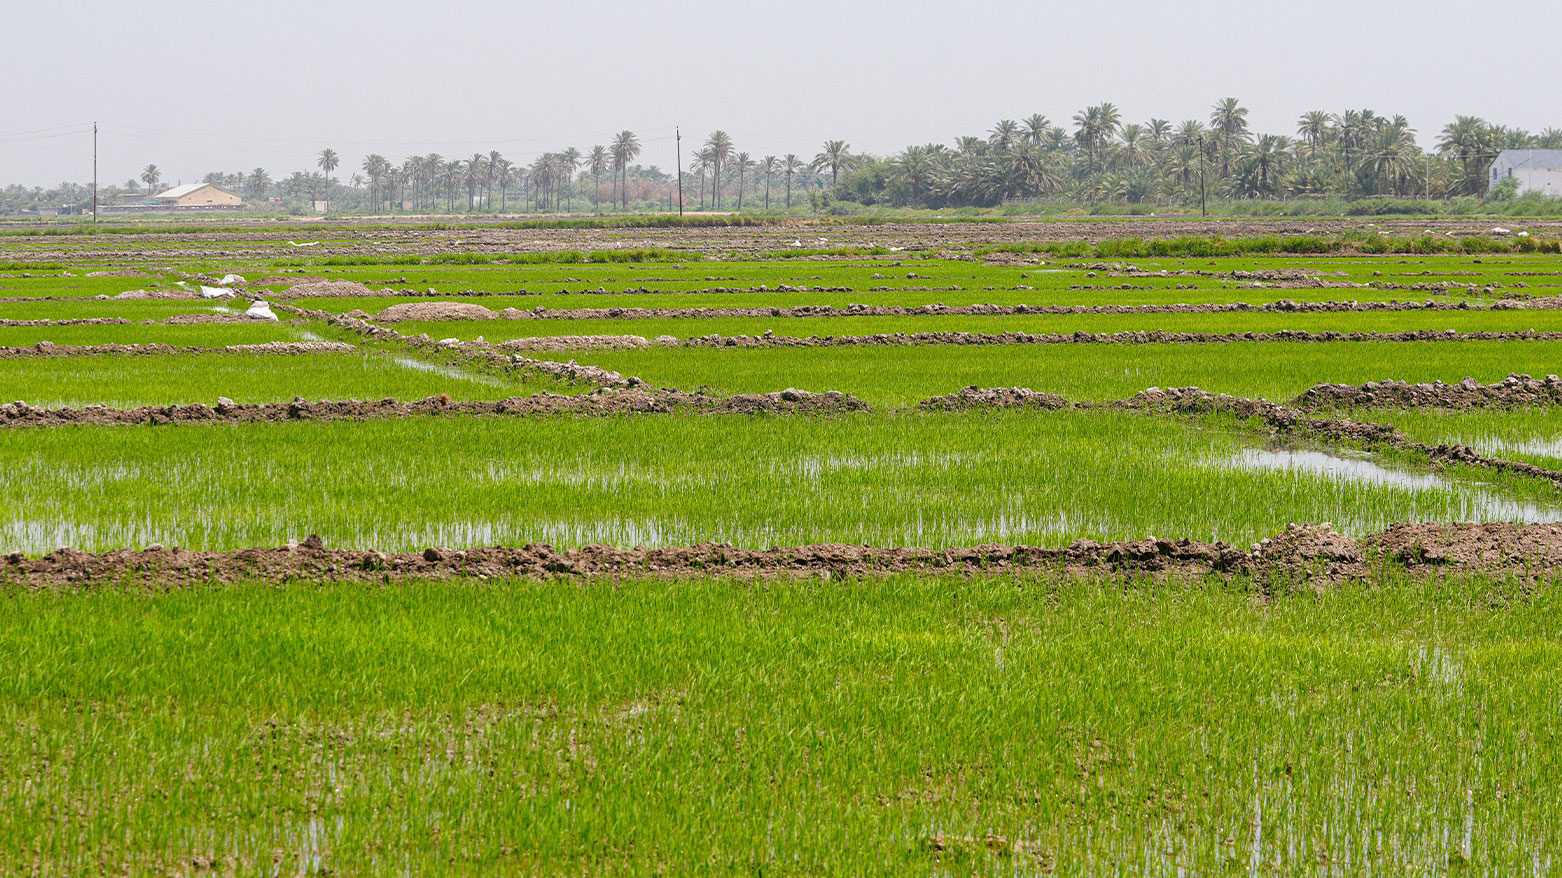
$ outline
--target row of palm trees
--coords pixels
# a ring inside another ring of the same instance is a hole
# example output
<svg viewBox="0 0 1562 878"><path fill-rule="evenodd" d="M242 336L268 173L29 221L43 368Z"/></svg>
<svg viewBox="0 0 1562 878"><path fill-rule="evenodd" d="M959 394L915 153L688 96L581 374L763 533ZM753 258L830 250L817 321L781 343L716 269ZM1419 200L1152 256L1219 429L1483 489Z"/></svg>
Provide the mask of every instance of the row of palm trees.
<svg viewBox="0 0 1562 878"><path fill-rule="evenodd" d="M461 192L465 191L467 212L479 209L479 192L482 206L493 206L495 190L499 194L498 210L507 209L510 191L518 187L530 194L531 207L538 210L572 210L575 184L583 174L593 180L593 202L599 201L602 177L608 176L613 186L612 203L627 209L629 202L629 176L633 163L643 149L635 133L625 129L613 137L608 145L595 145L586 154L573 147L539 156L528 165L518 166L498 152L476 153L465 159L446 159L437 153L407 158L399 167L378 153L365 157L361 167L374 206L389 201L410 203L413 209L436 209L443 197L445 210L453 210Z"/></svg>
<svg viewBox="0 0 1562 878"><path fill-rule="evenodd" d="M951 144L915 145L887 157L853 153L845 140L827 140L810 161L795 154L757 156L740 148L725 130L712 131L694 152L687 170L695 179L679 193L699 209L792 208L797 187L831 191L831 199L908 206L988 206L1015 199L1140 203L1197 198L1200 193L1229 198L1483 195L1491 160L1504 148L1562 148L1562 131L1552 128L1535 135L1463 115L1443 128L1433 152L1423 152L1407 119L1360 110L1306 112L1297 119L1295 135L1259 134L1249 128L1248 109L1236 98L1223 98L1212 105L1207 119L1127 123L1112 102L1086 107L1061 126L1041 114L999 121L983 136L960 136ZM602 209L604 178L612 186L607 203L623 211L647 196L646 176L668 181L662 191L671 199L670 179L632 164L642 151L637 135L624 129L604 145L546 153L522 167L494 151L451 160L436 153L410 157L397 166L378 153L366 157L353 185L367 185L371 205L404 204L414 210L464 210L507 210L517 189L520 210L571 211L588 180L591 208ZM320 175L297 173L276 182L261 167L244 176L211 175L259 200L277 188L287 198L327 192L341 157L328 148L316 158ZM151 192L161 173L150 164L140 177Z"/></svg>
<svg viewBox="0 0 1562 878"><path fill-rule="evenodd" d="M957 137L952 147L941 144L915 145L887 158L847 155L831 165L853 171L835 196L862 201L929 206L992 205L1008 199L1056 198L1060 200L1144 202L1197 197L1201 189L1218 197L1236 198L1482 195L1491 161L1505 148L1562 148L1562 131L1552 128L1535 135L1462 115L1443 129L1434 152L1423 152L1415 140L1415 131L1403 116L1385 117L1368 110L1305 113L1297 120L1296 136L1254 133L1248 126L1248 109L1233 97L1214 103L1207 121L1195 118L1176 124L1160 119L1128 124L1111 102L1088 107L1073 116L1071 128L1053 124L1044 114L998 121L985 137Z"/></svg>

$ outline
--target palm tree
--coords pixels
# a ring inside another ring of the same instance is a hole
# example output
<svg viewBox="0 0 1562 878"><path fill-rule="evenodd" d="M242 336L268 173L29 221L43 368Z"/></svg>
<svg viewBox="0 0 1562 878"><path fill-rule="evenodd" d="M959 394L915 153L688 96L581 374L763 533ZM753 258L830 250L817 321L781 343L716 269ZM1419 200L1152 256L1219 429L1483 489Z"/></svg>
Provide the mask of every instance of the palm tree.
<svg viewBox="0 0 1562 878"><path fill-rule="evenodd" d="M1047 132L1051 125L1050 120L1044 115L1037 113L1029 116L1024 120L1025 138L1031 143L1039 145L1044 142Z"/></svg>
<svg viewBox="0 0 1562 878"><path fill-rule="evenodd" d="M490 154L490 160L488 179L491 185L497 184L500 189L501 201L498 211L502 213L505 209L507 201L507 191L510 186L514 185L516 178L512 162L494 152Z"/></svg>
<svg viewBox="0 0 1562 878"><path fill-rule="evenodd" d="M919 202L931 179L935 170L929 149L923 146L910 146L892 160L895 166L898 177L906 182L912 202Z"/></svg>
<svg viewBox="0 0 1562 878"><path fill-rule="evenodd" d="M330 175L340 164L340 159L334 149L328 148L322 150L317 159L317 166L321 169L324 180L326 199L326 209L329 210Z"/></svg>
<svg viewBox="0 0 1562 878"><path fill-rule="evenodd" d="M822 151L815 156L813 163L815 167L821 168L828 167L831 172L831 185L833 189L838 182L838 175L841 169L851 169L852 159L849 149L849 144L842 140L829 140L824 143Z"/></svg>
<svg viewBox="0 0 1562 878"><path fill-rule="evenodd" d="M390 164L384 156L377 154L371 154L363 160L362 168L369 181L372 206L372 212L379 212L382 200L383 190L390 172Z"/></svg>
<svg viewBox="0 0 1562 878"><path fill-rule="evenodd" d="M1232 143L1238 140L1247 141L1247 108L1240 106L1240 101L1232 96L1219 101L1213 106L1210 119L1212 127L1220 132L1222 144L1222 177L1229 176L1229 171Z"/></svg>
<svg viewBox="0 0 1562 878"><path fill-rule="evenodd" d="M609 169L610 159L607 149L601 145L594 145L586 160L588 169L593 179L593 186L592 199L594 211L599 211L600 185L600 175Z"/></svg>
<svg viewBox="0 0 1562 878"><path fill-rule="evenodd" d="M792 191L794 178L804 172L805 166L797 155L788 153L782 158L782 170L785 175L786 201L787 210L792 206Z"/></svg>
<svg viewBox="0 0 1562 878"><path fill-rule="evenodd" d="M140 175L140 180L147 185L147 193L149 197L152 193L153 187L158 183L161 178L161 172L155 164L148 164L142 171Z"/></svg>
<svg viewBox="0 0 1562 878"><path fill-rule="evenodd" d="M1327 141L1332 131L1330 115L1323 111L1311 111L1302 115L1298 120L1297 132L1309 146L1309 150L1312 158L1316 159L1319 147Z"/></svg>
<svg viewBox="0 0 1562 878"><path fill-rule="evenodd" d="M489 171L485 178L485 207L492 205L492 192L494 184L498 182L496 170L504 160L502 154L496 150L492 150L487 157Z"/></svg>
<svg viewBox="0 0 1562 878"><path fill-rule="evenodd" d="M468 190L468 213L472 213L475 208L475 189L484 182L486 163L486 157L479 153L475 153L465 161L462 176Z"/></svg>
<svg viewBox="0 0 1562 878"><path fill-rule="evenodd" d="M758 167L763 171L765 178L765 211L768 212L770 208L770 190L773 177L780 169L781 165L778 159L774 155L764 156Z"/></svg>
<svg viewBox="0 0 1562 878"><path fill-rule="evenodd" d="M999 121L989 133L988 140L989 145L999 152L1005 152L1021 139L1021 130L1019 124L1013 120L1006 119Z"/></svg>
<svg viewBox="0 0 1562 878"><path fill-rule="evenodd" d="M623 184L619 187L622 196L622 203L623 209L627 210L628 199L627 186L627 173L629 162L639 155L641 147L637 138L630 130L624 130L615 136L612 142L611 149L614 169L618 174Z"/></svg>
<svg viewBox="0 0 1562 878"><path fill-rule="evenodd" d="M723 165L733 154L733 143L731 138L725 131L715 130L706 139L705 146L709 153L712 170L712 176L713 204L715 209L720 209L721 182L721 170Z"/></svg>
<svg viewBox="0 0 1562 878"><path fill-rule="evenodd" d="M1372 116L1371 111L1347 110L1336 118L1336 133L1343 155L1343 168L1348 172L1352 166L1351 150L1362 146L1366 132L1370 127L1366 117Z"/></svg>
<svg viewBox="0 0 1562 878"><path fill-rule="evenodd" d="M745 174L755 169L756 164L748 152L738 152L732 160L737 171L738 183L738 202L737 209L741 212L743 199Z"/></svg>
<svg viewBox="0 0 1562 878"><path fill-rule="evenodd" d="M437 153L430 153L421 160L419 167L419 180L426 186L429 199L429 210L435 210L437 202L437 184L445 166L442 156Z"/></svg>
<svg viewBox="0 0 1562 878"><path fill-rule="evenodd" d="M707 170L711 168L715 161L712 147L708 145L699 150L695 155L691 170L695 170L698 176L699 186L700 209L704 210L705 206L704 177Z"/></svg>
<svg viewBox="0 0 1562 878"><path fill-rule="evenodd" d="M246 177L246 186L251 196L256 200L264 199L271 186L272 181L267 171L263 168L257 167ZM149 170L156 172L155 166L148 166Z"/></svg>
<svg viewBox="0 0 1562 878"><path fill-rule="evenodd" d="M1074 138L1086 152L1087 158L1086 172L1090 173L1100 167L1099 156L1100 149L1108 144L1121 126L1121 116L1116 106L1108 101L1099 105L1087 108L1073 117L1077 130Z"/></svg>
<svg viewBox="0 0 1562 878"><path fill-rule="evenodd" d="M557 160L560 170L560 181L564 188L566 213L571 210L571 198L575 174L580 166L582 158L580 151L574 147L570 147L557 155Z"/></svg>
<svg viewBox="0 0 1562 878"><path fill-rule="evenodd" d="M1457 187L1460 194L1477 195L1485 189L1485 177L1491 163L1489 155L1495 152L1495 140L1493 128L1479 117L1467 116L1457 116L1454 122L1444 127L1438 142L1438 149L1442 154L1456 158L1460 163L1461 179Z"/></svg>
<svg viewBox="0 0 1562 878"><path fill-rule="evenodd" d="M1376 133L1360 163L1361 173L1371 180L1374 191L1387 186L1395 196L1400 194L1403 184L1411 180L1420 167L1421 163L1411 130L1397 121L1382 126Z"/></svg>

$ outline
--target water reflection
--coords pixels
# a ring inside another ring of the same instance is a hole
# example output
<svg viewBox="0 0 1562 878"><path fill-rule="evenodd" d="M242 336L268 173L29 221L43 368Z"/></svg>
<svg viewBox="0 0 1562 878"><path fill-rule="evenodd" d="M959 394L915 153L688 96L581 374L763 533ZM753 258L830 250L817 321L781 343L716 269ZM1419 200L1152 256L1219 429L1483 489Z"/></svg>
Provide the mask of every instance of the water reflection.
<svg viewBox="0 0 1562 878"><path fill-rule="evenodd" d="M1461 511L1469 520L1522 522L1526 523L1562 521L1562 507L1505 498L1487 486L1448 478L1436 473L1387 467L1363 453L1343 451L1335 452L1301 449L1271 448L1245 448L1231 456L1225 463L1246 469L1299 472L1320 475L1335 481L1388 486L1413 492L1432 491L1452 494L1461 502Z"/></svg>

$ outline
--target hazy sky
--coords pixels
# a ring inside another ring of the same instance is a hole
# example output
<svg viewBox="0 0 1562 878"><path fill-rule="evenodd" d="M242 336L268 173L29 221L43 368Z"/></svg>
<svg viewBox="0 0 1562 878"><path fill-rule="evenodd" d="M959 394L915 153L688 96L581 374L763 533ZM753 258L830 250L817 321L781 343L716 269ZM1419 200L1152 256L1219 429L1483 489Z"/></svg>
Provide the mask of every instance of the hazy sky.
<svg viewBox="0 0 1562 878"><path fill-rule="evenodd" d="M1227 95L1242 98L1255 130L1291 135L1303 110L1359 108L1407 115L1425 145L1458 113L1533 130L1562 125L1562 56L1553 43L1562 29L1562 2L1513 0L1488 6L1448 0L1317 0L1282 4L1245 0L1048 0L793 0L764 4L686 0L503 2L496 0L244 0L124 0L112 2L0 0L7 37L0 61L0 180L47 186L91 177L91 121L101 122L100 180L120 184L154 161L168 183L197 180L207 172L265 167L276 177L308 169L323 146L341 152L343 180L373 151L393 160L434 151L451 158L496 149L517 162L572 144L584 150L626 127L641 136L644 163L673 167L673 125L682 125L685 149L719 127L754 156L794 152L810 160L825 138L844 138L856 150L887 154L904 146L987 132L995 120L1043 113L1062 126L1083 106L1110 100L1127 120L1207 118L1212 102Z"/></svg>

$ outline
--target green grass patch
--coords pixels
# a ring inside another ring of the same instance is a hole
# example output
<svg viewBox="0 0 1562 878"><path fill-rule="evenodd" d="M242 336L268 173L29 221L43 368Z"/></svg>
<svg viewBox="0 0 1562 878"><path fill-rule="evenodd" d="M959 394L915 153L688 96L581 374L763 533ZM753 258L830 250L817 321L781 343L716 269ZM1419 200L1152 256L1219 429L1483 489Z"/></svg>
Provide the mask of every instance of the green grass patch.
<svg viewBox="0 0 1562 878"><path fill-rule="evenodd" d="M565 393L581 391L548 377L522 373L501 377L468 373L408 357L376 353L287 355L236 353L156 355L104 355L0 360L0 400L21 400L35 406L53 407L101 404L117 407L195 403L215 404L218 395L240 402L287 402L300 395L308 399L420 399L445 393L458 400L495 399L547 391Z"/></svg>
<svg viewBox="0 0 1562 878"><path fill-rule="evenodd" d="M1070 874L1100 870L1305 873L1366 863L1394 873L1526 873L1549 856L1562 811L1550 791L1562 765L1555 693L1562 684L1558 588L1525 590L1473 580L1420 585L1392 580L1260 604L1239 584L1068 583L1045 578L898 578L868 582L543 584L233 587L174 592L7 593L0 629L0 717L17 733L0 736L0 872L70 874L85 862L134 873L172 873L211 861L216 873L365 874L647 873L688 867L715 874Z"/></svg>
<svg viewBox="0 0 1562 878"><path fill-rule="evenodd" d="M849 392L879 406L906 406L968 386L1018 386L1062 394L1072 399L1120 399L1152 386L1198 386L1211 391L1283 401L1320 382L1347 383L1388 380L1457 382L1468 376L1490 383L1515 372L1542 375L1555 371L1562 358L1562 342L1461 341L1457 342L1245 342L1191 345L1166 344L954 345L771 349L693 349L653 348L644 350L534 354L546 358L587 362L641 378L657 386L705 387L721 393L765 392L788 387Z"/></svg>
<svg viewBox="0 0 1562 878"><path fill-rule="evenodd" d="M205 549L273 545L319 533L330 545L403 550L533 542L659 546L718 540L748 547L824 542L939 547L1001 542L1058 545L1080 538L1195 537L1246 545L1295 521L1331 521L1343 530L1368 533L1395 521L1562 517L1554 488L1527 480L1460 473L1398 484L1393 478L1343 478L1300 469L1262 469L1247 459L1253 440L1217 421L1208 428L1130 413L1005 413L838 416L829 418L672 415L605 418L428 417L386 421L0 431L0 507L18 512L0 523L0 548L40 551L64 544L92 550L159 543Z"/></svg>
<svg viewBox="0 0 1562 878"><path fill-rule="evenodd" d="M395 325L398 331L411 335L426 333L436 338L453 336L468 339L482 334L489 341L559 335L633 335L649 338L668 335L683 339L707 335L758 336L768 331L778 336L816 337L959 332L993 334L1009 332L1037 334L1106 333L1153 331L1224 334L1271 333L1287 330L1313 332L1401 332L1431 330L1439 332L1562 331L1562 311L1474 311L1341 313L1240 313L1218 314L1186 313L1027 315L956 315L622 319L406 321Z"/></svg>

